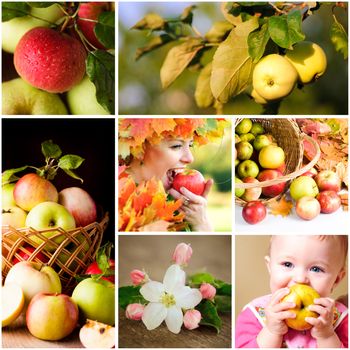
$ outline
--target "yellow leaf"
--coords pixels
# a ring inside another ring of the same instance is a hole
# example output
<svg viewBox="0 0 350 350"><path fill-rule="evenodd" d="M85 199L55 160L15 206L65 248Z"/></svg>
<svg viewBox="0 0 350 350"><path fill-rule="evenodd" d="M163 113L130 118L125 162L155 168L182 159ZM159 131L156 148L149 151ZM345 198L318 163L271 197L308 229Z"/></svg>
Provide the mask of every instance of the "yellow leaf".
<svg viewBox="0 0 350 350"><path fill-rule="evenodd" d="M284 217L288 216L290 214L291 210L293 207L293 203L290 201L286 200L286 196L284 195L278 200L274 199L270 202L267 205L270 210L270 213L276 216L280 215Z"/></svg>

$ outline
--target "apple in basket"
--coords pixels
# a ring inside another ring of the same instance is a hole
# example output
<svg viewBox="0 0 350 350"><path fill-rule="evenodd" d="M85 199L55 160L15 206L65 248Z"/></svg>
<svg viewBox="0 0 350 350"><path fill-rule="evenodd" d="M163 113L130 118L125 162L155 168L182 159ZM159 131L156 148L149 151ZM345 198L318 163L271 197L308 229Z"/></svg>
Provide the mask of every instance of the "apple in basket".
<svg viewBox="0 0 350 350"><path fill-rule="evenodd" d="M89 265L85 273L91 275L97 275L102 273L102 270L99 268L98 263L99 262L95 261ZM109 259L108 261L109 265L109 269L113 270L114 272L115 268L115 260L113 259ZM112 276L104 276L101 278L109 281L113 283L115 283L115 277L114 275Z"/></svg>
<svg viewBox="0 0 350 350"><path fill-rule="evenodd" d="M25 227L25 224L27 216L27 212L20 208L16 206L12 206L14 207L6 207L8 208L3 207L2 212L2 233L7 232L8 228L3 226L10 226L17 229L18 228ZM14 241L16 240L17 236L16 234L11 234L10 239Z"/></svg>
<svg viewBox="0 0 350 350"><path fill-rule="evenodd" d="M274 185L267 186L262 188L262 194L267 197L273 197L277 196L283 192L285 188L286 182L281 182ZM283 176L282 172L276 169L268 169L260 172L257 178L260 182L276 179Z"/></svg>
<svg viewBox="0 0 350 350"><path fill-rule="evenodd" d="M29 245L24 245L24 246L20 248L16 254L18 254L20 258L17 258L15 255L12 261L13 264L17 264L21 261L26 261L30 259L33 255L33 254L36 249L33 247ZM42 263L46 263L50 260L49 259L46 255L41 252L38 252L33 259L33 261L37 261Z"/></svg>
<svg viewBox="0 0 350 350"><path fill-rule="evenodd" d="M71 187L63 189L59 194L58 202L66 208L71 213L75 220L76 227L83 227L87 225L96 221L97 217L97 212L96 205L94 201L90 195L84 190L78 187Z"/></svg>

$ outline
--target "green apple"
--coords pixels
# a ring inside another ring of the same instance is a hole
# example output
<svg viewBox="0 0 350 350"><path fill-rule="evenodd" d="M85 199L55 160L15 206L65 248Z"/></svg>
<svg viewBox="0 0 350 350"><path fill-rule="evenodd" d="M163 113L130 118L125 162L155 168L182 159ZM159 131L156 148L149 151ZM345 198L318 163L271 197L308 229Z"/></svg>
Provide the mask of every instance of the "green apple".
<svg viewBox="0 0 350 350"><path fill-rule="evenodd" d="M242 197L243 193L244 195L245 189L243 188L235 188L235 196L238 197ZM242 183L244 182L240 179L236 177L235 178L235 183Z"/></svg>
<svg viewBox="0 0 350 350"><path fill-rule="evenodd" d="M235 146L237 150L237 158L240 160L245 160L250 159L253 153L253 147L249 142L245 141L242 141Z"/></svg>
<svg viewBox="0 0 350 350"><path fill-rule="evenodd" d="M81 313L84 318L94 320L111 325L115 325L115 285L112 283L103 279L99 279L87 278L80 282L75 288L72 295L73 299L78 306Z"/></svg>
<svg viewBox="0 0 350 350"><path fill-rule="evenodd" d="M241 140L239 135L235 133L235 144L239 143Z"/></svg>
<svg viewBox="0 0 350 350"><path fill-rule="evenodd" d="M297 201L298 200L303 197L315 197L319 194L319 190L315 181L315 180L308 176L299 176L299 177L293 180L290 186L290 194L293 199Z"/></svg>
<svg viewBox="0 0 350 350"><path fill-rule="evenodd" d="M257 135L253 143L253 146L255 150L259 152L262 148L271 144L272 144L272 140L270 136L269 138L270 135L262 134L264 135Z"/></svg>
<svg viewBox="0 0 350 350"><path fill-rule="evenodd" d="M70 110L73 115L110 115L97 101L96 96L96 89L94 84L89 80L88 76L85 76L81 81L70 90L68 91L67 95L67 99L68 105Z"/></svg>
<svg viewBox="0 0 350 350"><path fill-rule="evenodd" d="M249 133L252 126L252 121L248 118L243 118L235 128L235 133L240 134L242 134Z"/></svg>
<svg viewBox="0 0 350 350"><path fill-rule="evenodd" d="M72 230L76 227L74 218L65 207L57 203L46 201L48 202L43 202L37 205L28 213L26 221L26 226L31 227L37 230L43 230L56 229L60 228L66 231ZM52 240L59 245L65 238L65 234L60 234L60 230L51 230L42 234L47 238L55 237ZM31 238L35 243L40 244L44 241L37 236L31 236ZM55 249L55 245L48 245L47 248L49 252Z"/></svg>
<svg viewBox="0 0 350 350"><path fill-rule="evenodd" d="M1 293L2 297L2 328L9 325L18 318L21 313L23 309L25 300L23 290L16 284L12 283L6 285L2 287Z"/></svg>
<svg viewBox="0 0 350 350"><path fill-rule="evenodd" d="M2 186L2 206L3 210L5 208L16 206L16 203L13 196L13 192L15 185L15 183L10 183L12 184L6 184Z"/></svg>
<svg viewBox="0 0 350 350"><path fill-rule="evenodd" d="M247 177L251 177L255 178L258 174L259 172L259 168L257 164L254 161L250 160L245 160L239 164L238 165L237 170L238 176L242 179Z"/></svg>
<svg viewBox="0 0 350 350"><path fill-rule="evenodd" d="M256 136L252 133L248 133L244 134L241 134L240 137L241 141L246 141L252 143L254 141L255 137Z"/></svg>
<svg viewBox="0 0 350 350"><path fill-rule="evenodd" d="M39 293L31 300L26 313L26 323L30 333L37 338L44 340L49 340L53 341L62 339L71 334L76 327L78 322L79 314L78 307L69 295L61 294Z"/></svg>
<svg viewBox="0 0 350 350"><path fill-rule="evenodd" d="M2 113L5 115L64 115L68 114L66 107L58 95L41 90L33 87L20 78L2 83Z"/></svg>
<svg viewBox="0 0 350 350"><path fill-rule="evenodd" d="M7 52L14 53L16 47L19 41L26 32L33 28L38 27L48 27L55 22L64 15L64 14L58 5L55 4L46 8L31 8L30 12L32 16L28 15L27 16L17 17L5 22L2 22L2 49ZM31 17L33 16L37 18Z"/></svg>
<svg viewBox="0 0 350 350"><path fill-rule="evenodd" d="M61 293L61 288L62 290L60 279L58 275L51 267L42 264L33 262L23 261L14 265L9 271L6 277L5 281L5 285L13 283L19 285L22 289L24 294L25 302L25 306L27 307L32 298L38 293L42 292L49 293Z"/></svg>
<svg viewBox="0 0 350 350"><path fill-rule="evenodd" d="M250 131L250 133L251 133L255 136L262 134L266 133L265 132L265 130L261 123L257 122L253 122L252 127Z"/></svg>
<svg viewBox="0 0 350 350"><path fill-rule="evenodd" d="M299 80L301 83L306 84L312 82L317 79L324 74L327 66L327 58L322 48L318 45L314 43L306 41L302 41L295 44L292 50L287 50L285 56L292 64L298 72Z"/></svg>
<svg viewBox="0 0 350 350"><path fill-rule="evenodd" d="M298 73L292 64L285 58L277 54L271 54L262 58L256 65L253 72L253 87L257 94L267 101L277 100L287 96L291 93L295 86L298 78Z"/></svg>

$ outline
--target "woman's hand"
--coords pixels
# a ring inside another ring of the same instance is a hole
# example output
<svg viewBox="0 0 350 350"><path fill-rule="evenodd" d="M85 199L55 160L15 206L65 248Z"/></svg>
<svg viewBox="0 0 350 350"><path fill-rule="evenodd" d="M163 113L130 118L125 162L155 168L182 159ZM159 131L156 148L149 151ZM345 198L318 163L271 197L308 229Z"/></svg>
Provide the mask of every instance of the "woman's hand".
<svg viewBox="0 0 350 350"><path fill-rule="evenodd" d="M209 221L207 213L207 197L210 190L213 184L213 180L209 178L206 182L204 191L202 195L197 195L191 192L187 189L185 187L181 187L179 192L172 188L169 190L169 194L176 199L182 199L183 203L180 209L186 214L186 219L191 225L194 231L202 231L206 232L213 231L213 227Z"/></svg>

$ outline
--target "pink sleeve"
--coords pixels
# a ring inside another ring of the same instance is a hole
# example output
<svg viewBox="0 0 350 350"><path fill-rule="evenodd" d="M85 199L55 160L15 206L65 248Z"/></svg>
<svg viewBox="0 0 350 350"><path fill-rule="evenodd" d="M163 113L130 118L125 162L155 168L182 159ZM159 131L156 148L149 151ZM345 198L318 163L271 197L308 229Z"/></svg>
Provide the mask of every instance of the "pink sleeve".
<svg viewBox="0 0 350 350"><path fill-rule="evenodd" d="M241 312L238 317L236 323L236 327L235 344L236 348L257 348L259 347L256 340L257 336L260 333L262 326L249 308L247 308Z"/></svg>
<svg viewBox="0 0 350 350"><path fill-rule="evenodd" d="M348 348L348 314L335 330L336 334L337 334L342 344L342 348Z"/></svg>

